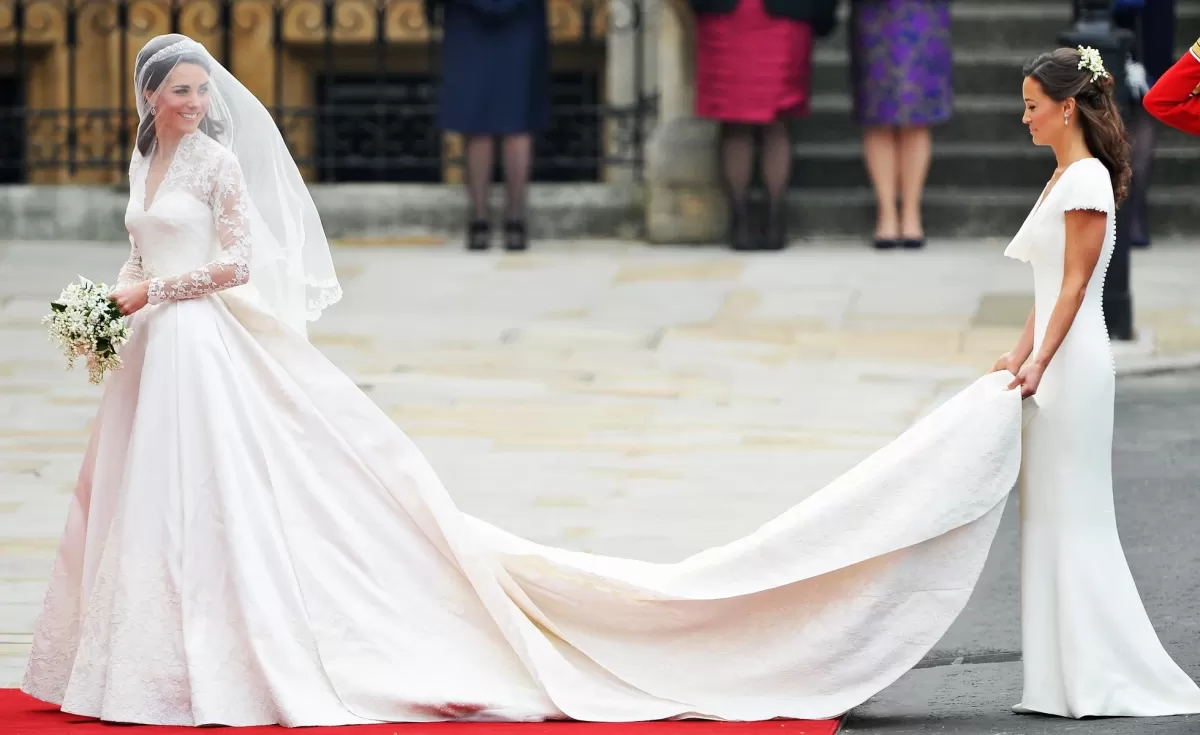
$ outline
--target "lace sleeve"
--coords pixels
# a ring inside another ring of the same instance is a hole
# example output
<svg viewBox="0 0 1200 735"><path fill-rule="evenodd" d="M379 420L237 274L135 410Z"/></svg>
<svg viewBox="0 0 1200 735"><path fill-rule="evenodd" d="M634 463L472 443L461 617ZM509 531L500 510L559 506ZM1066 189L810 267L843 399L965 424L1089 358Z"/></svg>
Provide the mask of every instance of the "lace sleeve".
<svg viewBox="0 0 1200 735"><path fill-rule="evenodd" d="M130 235L130 244L131 248L129 257L122 266L119 272L117 286L121 287L138 283L145 280L140 251L132 235Z"/></svg>
<svg viewBox="0 0 1200 735"><path fill-rule="evenodd" d="M149 300L153 305L164 301L196 298L245 284L249 281L250 267L249 219L247 213L247 196L241 169L236 159L231 156L223 160L217 171L210 197L210 205L218 234L221 256L202 267L179 276L152 279L149 288Z"/></svg>

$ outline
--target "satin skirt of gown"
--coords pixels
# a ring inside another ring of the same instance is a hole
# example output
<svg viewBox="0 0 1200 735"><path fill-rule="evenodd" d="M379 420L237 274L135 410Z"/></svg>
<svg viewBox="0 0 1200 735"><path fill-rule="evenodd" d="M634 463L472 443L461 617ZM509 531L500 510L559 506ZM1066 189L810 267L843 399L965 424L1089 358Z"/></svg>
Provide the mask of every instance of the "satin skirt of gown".
<svg viewBox="0 0 1200 735"><path fill-rule="evenodd" d="M844 475L750 535L673 564L655 564L558 550L530 543L459 511L420 451L357 387L303 338L237 295L239 290L146 308L136 316L123 369L110 376L85 457L23 685L25 692L75 713L114 721L157 724L320 725L382 721L573 719L623 721L692 717L737 720L837 717L893 682L930 650L964 606L976 582L1019 468L1023 404L1004 372L981 379Z"/></svg>
<svg viewBox="0 0 1200 735"><path fill-rule="evenodd" d="M1020 488L1021 526L1021 598L1023 669L1023 696L1015 711L1078 718L1092 716L1153 716L1200 713L1200 688L1166 653L1144 608L1119 538L1114 507L1111 452L1113 438L1115 377L1101 300L1103 273L1098 273L1069 332L1045 372L1037 392L1038 410L1026 426ZM1061 260L1035 261L1037 312L1035 352L1039 349L1062 281Z"/></svg>

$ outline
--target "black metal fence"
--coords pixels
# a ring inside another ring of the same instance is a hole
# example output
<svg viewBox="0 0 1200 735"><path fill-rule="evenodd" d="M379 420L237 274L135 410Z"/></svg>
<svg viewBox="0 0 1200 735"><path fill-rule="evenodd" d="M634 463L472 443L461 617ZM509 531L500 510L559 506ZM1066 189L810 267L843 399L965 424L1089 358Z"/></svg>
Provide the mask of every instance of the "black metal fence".
<svg viewBox="0 0 1200 735"><path fill-rule="evenodd" d="M135 54L146 41L160 33L182 32L201 42L265 102L310 181L452 181L460 164L461 144L437 128L441 29L427 26L422 0L0 0L0 182L115 182L124 177L136 127L131 78ZM547 0L551 41L551 128L536 139L534 179L564 181L602 181L621 171L640 178L646 137L656 114L657 96L649 69L645 0Z"/></svg>

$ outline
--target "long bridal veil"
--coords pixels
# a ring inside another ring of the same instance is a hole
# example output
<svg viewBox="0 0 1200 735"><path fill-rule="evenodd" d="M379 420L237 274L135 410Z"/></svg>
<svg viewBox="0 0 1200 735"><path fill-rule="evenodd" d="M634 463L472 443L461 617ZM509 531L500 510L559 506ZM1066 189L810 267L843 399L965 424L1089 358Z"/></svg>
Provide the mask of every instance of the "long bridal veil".
<svg viewBox="0 0 1200 735"><path fill-rule="evenodd" d="M259 99L216 60L202 44L178 33L153 38L140 52L135 62L134 89L139 117L139 139L153 148L153 113L155 97L169 92L163 84L178 63L196 63L208 70L210 84L207 91L209 108L200 130L233 151L240 164L249 197L252 250L252 288L276 317L304 334L307 321L317 320L324 309L336 303L343 295L332 262L329 245L316 206L275 121Z"/></svg>

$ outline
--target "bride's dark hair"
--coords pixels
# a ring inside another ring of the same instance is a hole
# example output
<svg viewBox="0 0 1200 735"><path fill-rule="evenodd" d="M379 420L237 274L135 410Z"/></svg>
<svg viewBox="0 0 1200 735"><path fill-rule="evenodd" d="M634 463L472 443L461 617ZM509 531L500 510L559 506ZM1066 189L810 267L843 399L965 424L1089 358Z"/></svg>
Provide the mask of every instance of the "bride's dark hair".
<svg viewBox="0 0 1200 735"><path fill-rule="evenodd" d="M206 53L194 50L186 50L178 54L171 54L160 59L147 66L154 54L170 45L186 39L184 36L173 34L159 37L148 43L138 54L135 64L134 78L136 84L139 80L142 88L137 91L143 100L155 93L178 64L189 63L199 66L211 74L212 65ZM137 149L144 156L149 155L157 139L155 124L153 115L147 114L140 121L137 133ZM223 126L210 115L206 115L199 127L202 132L216 139L223 133Z"/></svg>
<svg viewBox="0 0 1200 735"><path fill-rule="evenodd" d="M1074 97L1086 144L1091 154L1101 161L1109 172L1116 203L1120 205L1127 193L1131 176L1130 161L1130 149L1123 121L1114 100L1115 83L1111 75L1092 81L1093 72L1086 68L1080 68L1081 54L1076 49L1059 48L1051 52L1042 54L1025 65L1023 75L1038 82L1046 95L1058 103Z"/></svg>

